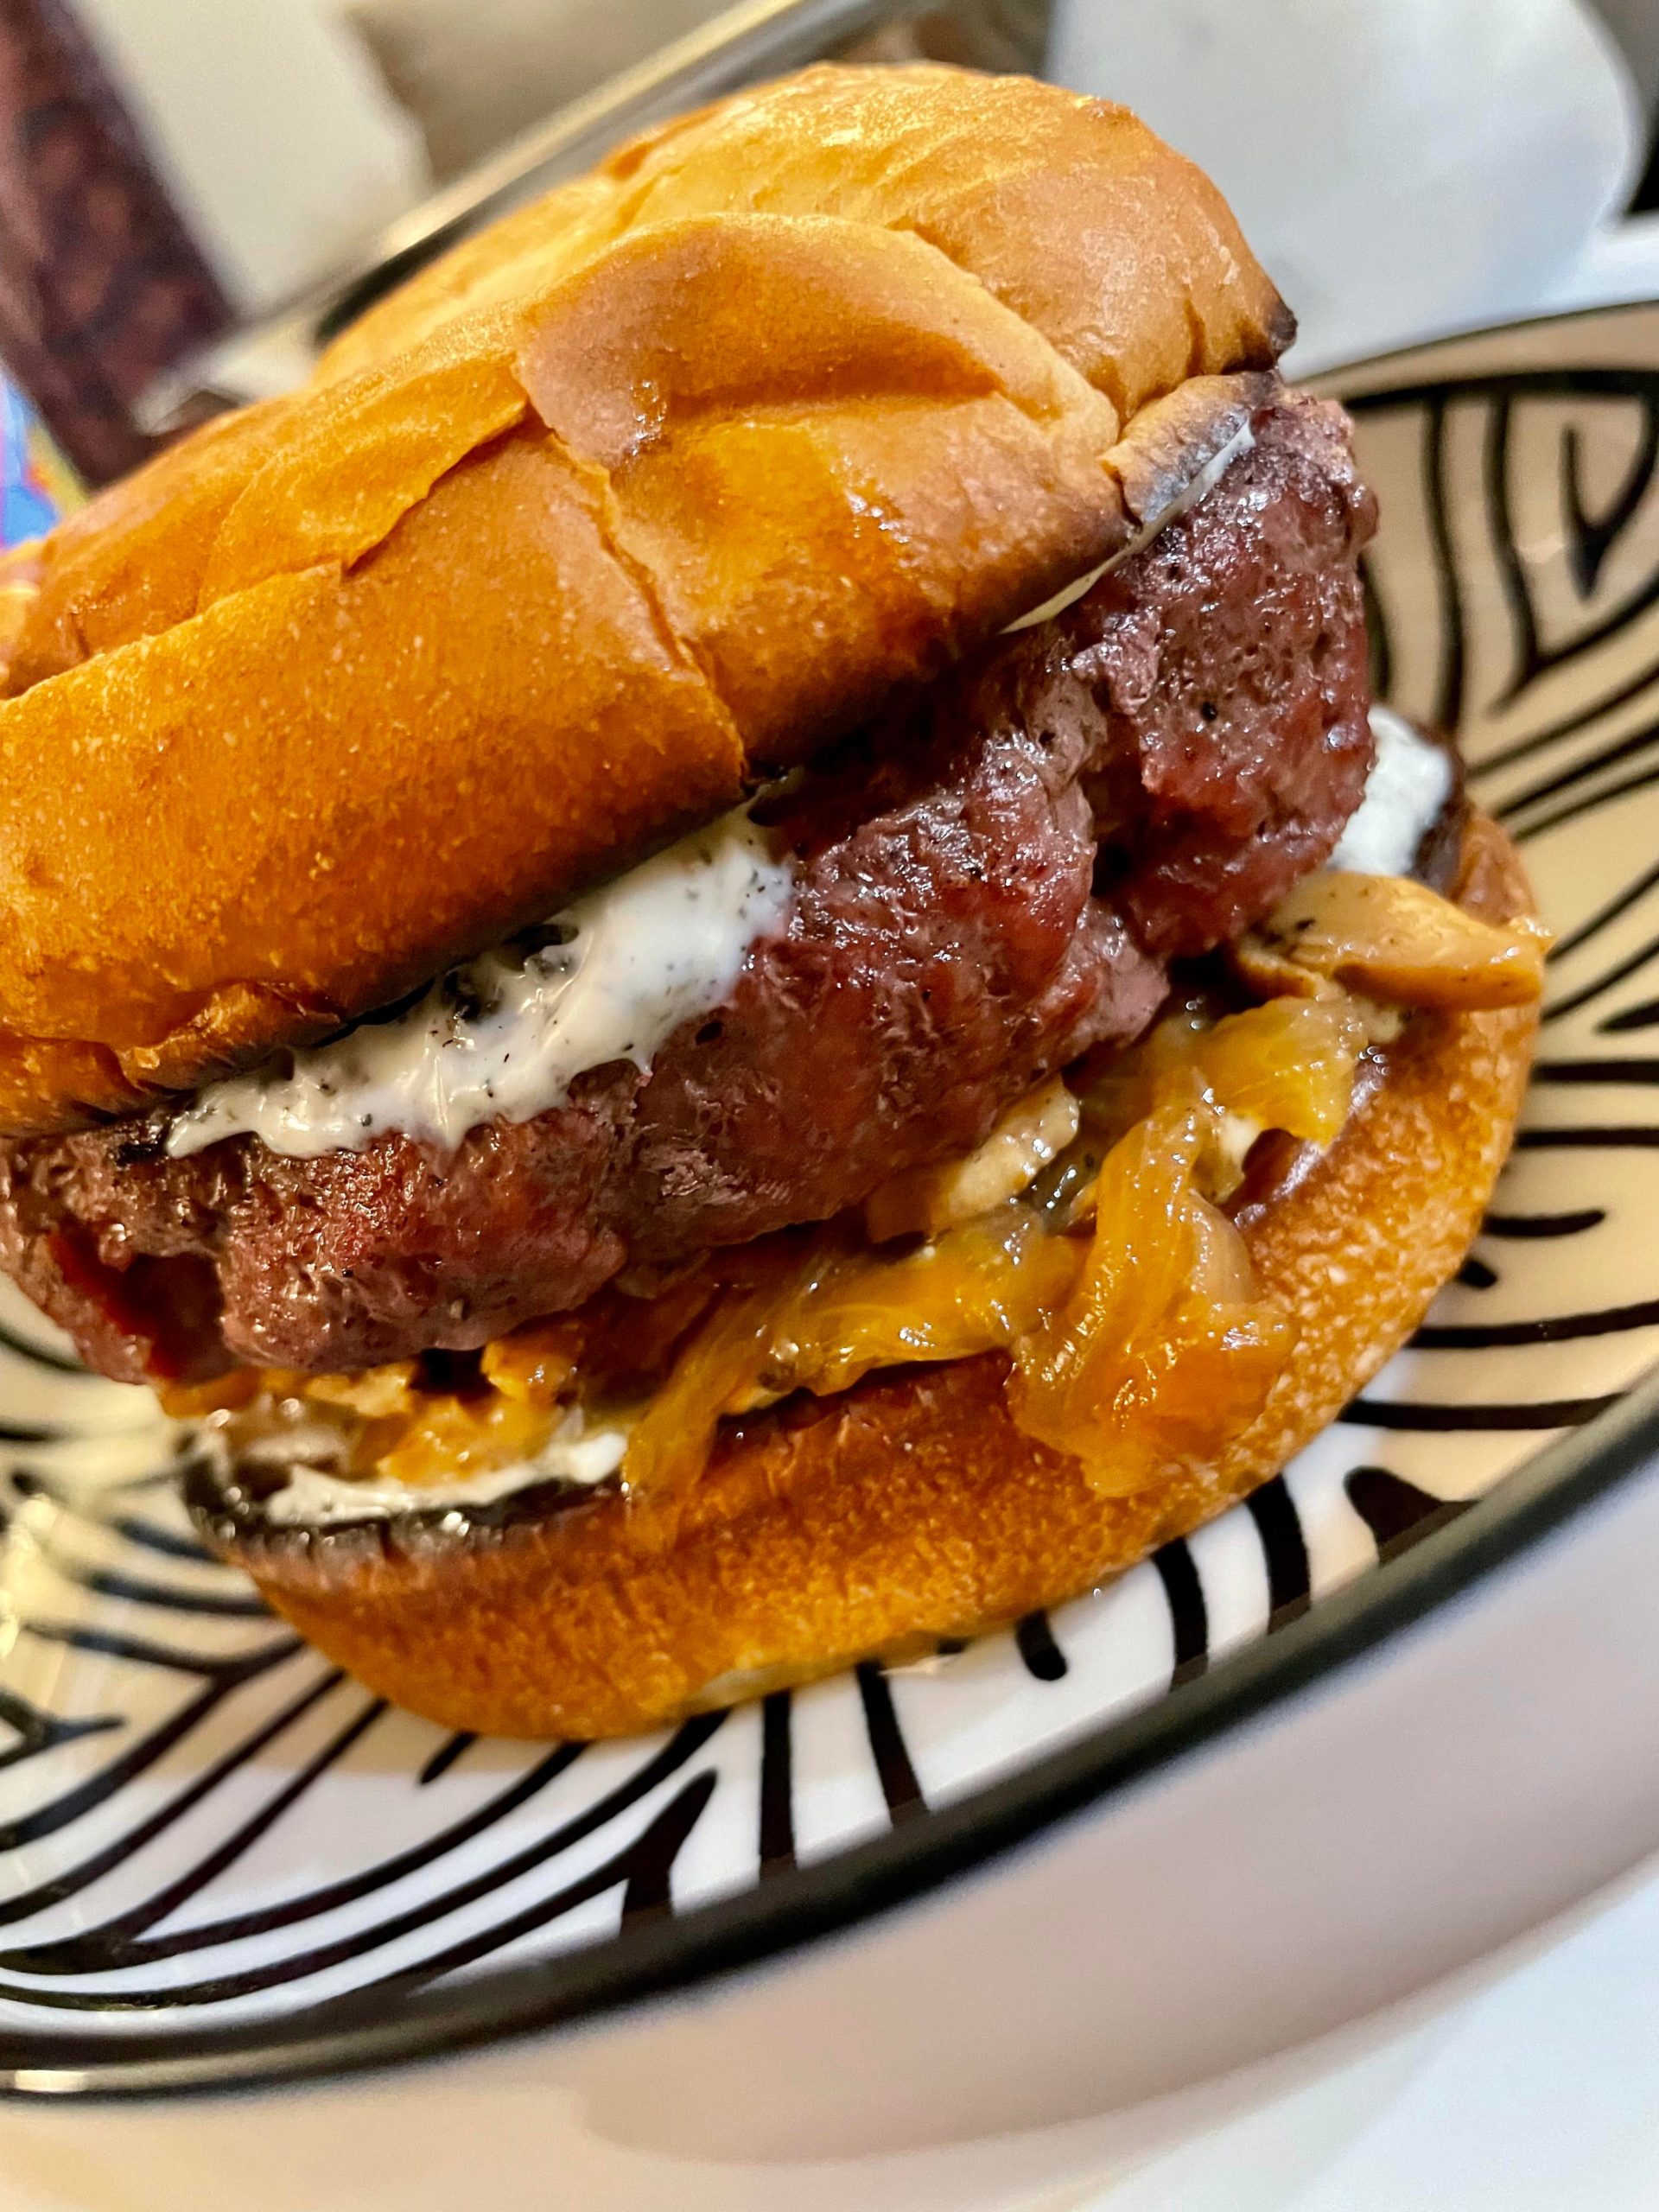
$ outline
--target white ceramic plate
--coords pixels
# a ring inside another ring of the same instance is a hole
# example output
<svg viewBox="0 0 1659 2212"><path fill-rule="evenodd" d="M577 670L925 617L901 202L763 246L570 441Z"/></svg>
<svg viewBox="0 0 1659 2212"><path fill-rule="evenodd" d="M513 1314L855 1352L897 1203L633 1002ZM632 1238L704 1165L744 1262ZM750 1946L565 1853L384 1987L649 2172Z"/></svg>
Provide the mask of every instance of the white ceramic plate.
<svg viewBox="0 0 1659 2212"><path fill-rule="evenodd" d="M200 1554L172 1495L169 1439L138 1395L77 1374L26 1311L8 1307L0 1369L8 1526L0 1565L0 2065L14 2087L55 2091L257 2079L420 2053L582 2014L781 1950L914 1895L1119 1787L1417 1617L1624 1471L1652 1427L1614 1409L1659 1352L1659 1059L1645 1051L1659 1005L1659 312L1646 307L1500 331L1394 358L1342 378L1385 519L1370 574L1381 687L1407 710L1458 726L1479 796L1520 837L1558 942L1541 1062L1522 1138L1476 1253L1414 1344L1299 1462L1227 1516L1102 1592L919 1669L857 1671L642 1742L540 1748L454 1738L383 1707L289 1637L238 1578ZM1505 1478L1567 1429L1577 1440L1520 1483Z"/></svg>

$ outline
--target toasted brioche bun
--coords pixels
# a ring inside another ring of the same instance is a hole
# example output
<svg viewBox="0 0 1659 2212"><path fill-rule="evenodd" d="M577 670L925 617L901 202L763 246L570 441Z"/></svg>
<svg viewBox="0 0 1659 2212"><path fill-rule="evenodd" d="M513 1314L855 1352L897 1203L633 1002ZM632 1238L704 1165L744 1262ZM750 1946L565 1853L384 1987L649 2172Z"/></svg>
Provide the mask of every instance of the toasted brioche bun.
<svg viewBox="0 0 1659 2212"><path fill-rule="evenodd" d="M456 1529L436 1512L317 1530L272 1524L198 1478L191 1499L205 1532L305 1637L378 1693L450 1727L511 1736L582 1738L630 1732L928 1637L969 1636L1083 1592L1208 1520L1275 1471L1326 1425L1407 1338L1468 1249L1509 1148L1525 1085L1536 1014L1523 1008L1496 1013L1419 1013L1388 1053L1384 1076L1313 1169L1243 1217L1258 1275L1296 1314L1300 1338L1260 1414L1216 1463L1129 1497L1102 1498L1076 1462L1021 1435L1006 1410L1001 1355L876 1376L834 1400L793 1402L723 1436L703 1476L671 1515L632 1508L619 1496L525 1496ZM1478 816L1465 837L1459 898L1471 911L1501 919L1532 910L1515 850L1494 824Z"/></svg>
<svg viewBox="0 0 1659 2212"><path fill-rule="evenodd" d="M130 1111L388 1002L446 965L553 912L574 889L732 804L756 775L799 759L1111 554L1230 437L1294 326L1211 185L1123 110L1033 82L923 67L896 71L822 67L661 127L454 253L363 319L301 391L211 423L63 524L3 577L0 823L0 1133L47 1131Z"/></svg>

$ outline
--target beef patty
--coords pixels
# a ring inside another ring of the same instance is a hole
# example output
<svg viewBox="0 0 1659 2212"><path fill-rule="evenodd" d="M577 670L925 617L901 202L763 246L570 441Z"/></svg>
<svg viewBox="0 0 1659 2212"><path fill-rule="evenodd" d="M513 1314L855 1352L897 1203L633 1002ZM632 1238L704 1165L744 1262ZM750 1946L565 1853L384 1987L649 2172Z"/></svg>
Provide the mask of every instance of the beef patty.
<svg viewBox="0 0 1659 2212"><path fill-rule="evenodd" d="M1197 505L1057 618L1012 635L817 766L763 817L797 857L797 899L783 933L754 944L727 1004L672 1034L645 1074L628 1063L589 1071L562 1106L528 1122L475 1128L452 1153L391 1133L356 1151L293 1160L239 1135L177 1160L166 1156L163 1117L0 1146L0 1262L73 1338L92 1365L122 1380L200 1379L238 1362L345 1371L429 1350L471 1348L530 1318L576 1306L608 1281L643 1288L707 1249L841 1211L899 1169L969 1149L1026 1087L1094 1044L1139 1035L1165 996L1165 963L1230 938L1325 857L1361 796L1370 757L1364 626L1356 557L1375 524L1337 409L1288 396L1258 415L1255 444Z"/></svg>

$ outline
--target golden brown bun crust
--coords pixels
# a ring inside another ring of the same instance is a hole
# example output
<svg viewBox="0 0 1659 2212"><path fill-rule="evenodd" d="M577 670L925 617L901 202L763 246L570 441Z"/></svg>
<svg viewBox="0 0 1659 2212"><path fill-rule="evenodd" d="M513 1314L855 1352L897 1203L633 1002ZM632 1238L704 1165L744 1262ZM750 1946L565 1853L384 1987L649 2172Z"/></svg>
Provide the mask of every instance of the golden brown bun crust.
<svg viewBox="0 0 1659 2212"><path fill-rule="evenodd" d="M877 1379L794 1417L765 1416L726 1440L671 1525L608 1497L460 1539L417 1521L312 1535L206 1524L299 1632L380 1694L451 1727L513 1736L584 1738L640 1731L727 1694L804 1678L918 1636L967 1636L1078 1593L1200 1524L1274 1473L1331 1421L1409 1334L1468 1248L1510 1146L1526 1081L1536 1016L1527 1010L1417 1015L1389 1057L1387 1076L1322 1160L1245 1231L1259 1274L1297 1313L1301 1339L1261 1414L1213 1468L1129 1498L1098 1498L1077 1464L1019 1433L1005 1410L1001 1356ZM1500 830L1477 817L1465 843L1463 903L1503 918L1532 908L1517 857Z"/></svg>
<svg viewBox="0 0 1659 2212"><path fill-rule="evenodd" d="M1108 555L1230 432L1293 327L1212 187L1122 110L1023 79L823 67L663 127L442 261L346 334L308 388L209 425L55 531L3 609L0 836L0 1131L45 1130L137 1107L390 1001L444 965L552 912L575 886L734 802L753 771L806 753Z"/></svg>

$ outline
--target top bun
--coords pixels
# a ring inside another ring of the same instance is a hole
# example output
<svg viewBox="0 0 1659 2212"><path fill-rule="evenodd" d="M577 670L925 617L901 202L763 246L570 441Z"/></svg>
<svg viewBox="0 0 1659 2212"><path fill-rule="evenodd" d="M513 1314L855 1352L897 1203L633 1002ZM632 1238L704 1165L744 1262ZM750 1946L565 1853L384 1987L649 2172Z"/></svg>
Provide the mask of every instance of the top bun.
<svg viewBox="0 0 1659 2212"><path fill-rule="evenodd" d="M754 776L802 757L1114 552L1235 431L1294 326L1211 185L1122 109L1028 81L941 69L820 67L660 127L451 253L351 328L300 391L212 423L80 512L0 575L0 1131L48 1131L137 1109L396 998L445 965L554 912L575 888L734 802Z"/></svg>

